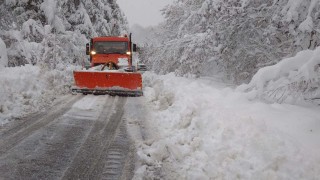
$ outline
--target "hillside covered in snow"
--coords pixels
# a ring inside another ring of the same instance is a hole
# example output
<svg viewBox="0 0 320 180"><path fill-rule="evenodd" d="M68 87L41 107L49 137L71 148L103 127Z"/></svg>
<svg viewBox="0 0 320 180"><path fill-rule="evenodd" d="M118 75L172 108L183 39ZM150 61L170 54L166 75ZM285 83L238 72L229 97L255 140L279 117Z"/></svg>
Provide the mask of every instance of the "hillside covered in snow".
<svg viewBox="0 0 320 180"><path fill-rule="evenodd" d="M162 32L157 37L162 40L158 45L147 49L146 61L155 71L163 74L169 72L174 72L180 75L191 73L202 75L213 75L219 73L223 73L225 77L239 84L250 81L253 75L262 67L275 64L284 58L293 56L300 51L308 49L313 51L320 43L320 27L319 0L242 0L234 1L212 0L202 0L198 1L186 0L178 0L173 3L162 10L165 17L165 22L157 27L157 31L162 28Z"/></svg>

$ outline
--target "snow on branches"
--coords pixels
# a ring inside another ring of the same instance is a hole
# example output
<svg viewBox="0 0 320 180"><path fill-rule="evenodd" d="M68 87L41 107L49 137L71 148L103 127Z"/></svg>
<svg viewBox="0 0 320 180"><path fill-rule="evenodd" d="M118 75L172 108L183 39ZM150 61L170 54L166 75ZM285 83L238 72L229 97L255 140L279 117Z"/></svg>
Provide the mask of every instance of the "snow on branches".
<svg viewBox="0 0 320 180"><path fill-rule="evenodd" d="M127 22L115 1L111 0L84 1L80 0L75 1L61 0L38 0L18 1L8 0L0 4L0 9L9 20L4 20L0 22L1 29L0 36L3 39L7 46L9 61L8 66L18 66L26 64L32 64L45 63L51 68L55 68L57 64L63 64L78 63L83 60L84 54L84 47L91 37L96 36L115 35L119 35L127 30Z"/></svg>
<svg viewBox="0 0 320 180"><path fill-rule="evenodd" d="M159 29L163 29L162 42L160 46L154 46L150 48L150 52L149 63L153 65L155 71L165 73L174 71L181 75L192 73L203 75L211 75L222 72L226 78L230 79L237 83L249 82L253 75L262 67L274 64L285 57L290 57L302 50L310 49L312 50L319 46L320 40L320 9L320 5L319 0L236 0L229 1L219 0L176 0L173 4L166 7L163 12L166 19L165 23L159 26ZM157 66L161 64L161 68Z"/></svg>
<svg viewBox="0 0 320 180"><path fill-rule="evenodd" d="M275 101L280 103L284 102L291 103L297 103L298 101L320 99L320 46L314 50L307 50L299 52L296 56L287 58L272 66L268 66L260 69L253 77L249 84L239 86L238 90L246 92L253 92L255 98L255 96L271 101Z"/></svg>

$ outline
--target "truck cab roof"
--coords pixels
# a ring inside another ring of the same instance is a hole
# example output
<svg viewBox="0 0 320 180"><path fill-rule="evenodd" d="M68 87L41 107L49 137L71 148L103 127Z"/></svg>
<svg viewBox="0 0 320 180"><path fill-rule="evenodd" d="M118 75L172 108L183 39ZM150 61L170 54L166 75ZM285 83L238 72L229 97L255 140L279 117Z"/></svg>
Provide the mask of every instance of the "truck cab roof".
<svg viewBox="0 0 320 180"><path fill-rule="evenodd" d="M120 36L116 37L118 36L106 36L104 37L96 37L92 38L93 42L100 41L120 41L124 42L122 41L128 42L129 40L129 38L128 37Z"/></svg>

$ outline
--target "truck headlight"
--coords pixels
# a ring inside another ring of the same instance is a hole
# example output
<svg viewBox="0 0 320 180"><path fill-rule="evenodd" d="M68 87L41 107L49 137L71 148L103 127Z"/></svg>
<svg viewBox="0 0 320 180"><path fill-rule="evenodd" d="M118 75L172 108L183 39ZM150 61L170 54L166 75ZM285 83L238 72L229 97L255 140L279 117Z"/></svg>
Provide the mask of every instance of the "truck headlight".
<svg viewBox="0 0 320 180"><path fill-rule="evenodd" d="M94 51L91 51L91 55L93 55L98 54Z"/></svg>

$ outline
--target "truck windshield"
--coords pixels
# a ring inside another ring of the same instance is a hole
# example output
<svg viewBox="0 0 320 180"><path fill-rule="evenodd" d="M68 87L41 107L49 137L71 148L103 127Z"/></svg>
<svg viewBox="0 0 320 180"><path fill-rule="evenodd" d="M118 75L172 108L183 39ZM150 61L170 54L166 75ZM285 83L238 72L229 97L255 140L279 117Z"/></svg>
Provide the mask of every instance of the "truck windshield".
<svg viewBox="0 0 320 180"><path fill-rule="evenodd" d="M128 43L126 42L111 42L107 41L109 42L95 42L94 45L94 50L95 50L97 54L126 54L126 53L128 50Z"/></svg>

